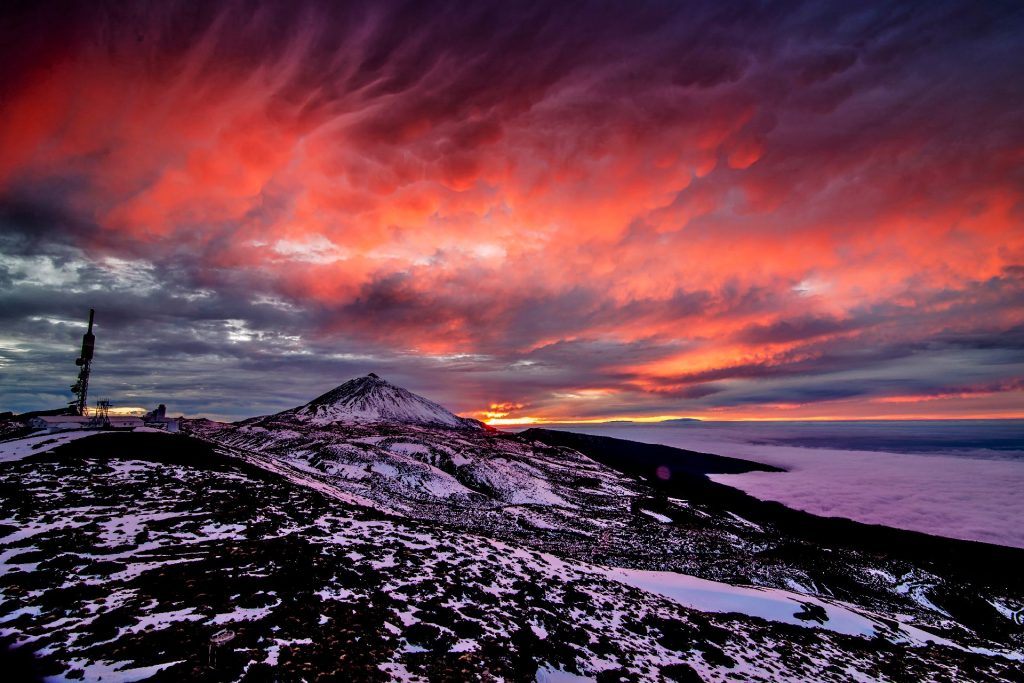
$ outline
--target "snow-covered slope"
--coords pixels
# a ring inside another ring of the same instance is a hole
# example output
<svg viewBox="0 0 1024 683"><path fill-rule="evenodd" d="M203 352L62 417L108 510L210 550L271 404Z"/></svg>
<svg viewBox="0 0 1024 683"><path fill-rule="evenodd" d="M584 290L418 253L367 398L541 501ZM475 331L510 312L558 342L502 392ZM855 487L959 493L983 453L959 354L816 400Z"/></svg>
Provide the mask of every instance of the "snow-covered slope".
<svg viewBox="0 0 1024 683"><path fill-rule="evenodd" d="M739 583L804 594L809 602L819 598L846 601L867 613L887 615L891 620L973 646L992 647L983 641L970 642L970 633L998 632L1010 622L989 606L1013 602L1020 592L953 579L927 561L916 563L841 544L826 548L776 527L772 518L742 517L723 502L657 496L645 483L603 465L572 448L548 445L524 435L385 423L313 425L285 414L255 423L228 424L205 421L184 421L182 430L216 444L238 458L262 466L272 462L348 500L368 501L371 507L396 517L434 523L588 563L641 571L654 570L725 583ZM975 594L979 589L985 594L970 605L962 604L964 592Z"/></svg>
<svg viewBox="0 0 1024 683"><path fill-rule="evenodd" d="M665 534L699 535L710 514L686 522L686 507L666 507L676 524L629 513L627 481L578 453L499 434L432 428L330 425L302 444L294 431L205 423L190 425L227 441L264 439L272 447L258 451L199 442L181 435L93 432L67 443L34 441L0 466L0 637L38 662L38 679L58 681L317 680L374 681L562 681L793 682L1018 681L1022 654L1016 630L977 634L961 629L918 629L899 602L877 611L828 595L702 579L683 573L610 565L600 545L620 546L619 538L638 539L647 563L680 553L665 544ZM363 464L382 468L368 477L406 481L390 489L357 484L382 500L423 479L406 460L472 470L465 483L500 479L477 471L481 465L519 474L493 493L501 499L533 477L559 496L532 503L502 504L496 516L511 508L543 514L575 507L602 529L586 554L567 553L569 538L588 534L577 517L536 517L552 523L514 532L478 534L464 525L469 495L447 487L426 496L409 517L384 515L344 491L357 483L347 447L369 446ZM274 457L286 444L319 451L319 456ZM583 467L576 489L590 491L578 498L562 483ZM550 535L559 553L541 552L534 542ZM690 553L715 564L729 558L691 548ZM968 596L991 589L963 581L957 586ZM1017 590L999 609L1018 604ZM537 460L533 470L509 466ZM24 679L6 668L7 680Z"/></svg>
<svg viewBox="0 0 1024 683"><path fill-rule="evenodd" d="M375 423L409 424L462 429L484 429L484 425L477 420L459 417L438 404L403 388L393 385L370 372L367 376L352 379L298 408L288 410L269 417L273 419L289 418L313 425Z"/></svg>

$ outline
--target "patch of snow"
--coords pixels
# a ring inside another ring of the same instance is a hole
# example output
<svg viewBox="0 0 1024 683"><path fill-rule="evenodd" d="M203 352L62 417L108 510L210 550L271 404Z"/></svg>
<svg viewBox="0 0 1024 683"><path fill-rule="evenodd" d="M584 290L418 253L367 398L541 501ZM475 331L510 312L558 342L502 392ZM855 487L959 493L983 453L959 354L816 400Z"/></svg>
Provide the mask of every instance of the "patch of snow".
<svg viewBox="0 0 1024 683"><path fill-rule="evenodd" d="M456 468L468 465L474 462L474 460L462 454L457 453L450 456L451 461Z"/></svg>
<svg viewBox="0 0 1024 683"><path fill-rule="evenodd" d="M0 618L0 623L6 623L15 620L24 615L39 616L42 612L42 608L35 606L31 606L25 607L13 611Z"/></svg>
<svg viewBox="0 0 1024 683"><path fill-rule="evenodd" d="M401 622L403 626L407 627L419 622L419 619L414 616L414 612L419 611L415 607L411 607L403 611L394 610L395 615Z"/></svg>
<svg viewBox="0 0 1024 683"><path fill-rule="evenodd" d="M543 666L538 669L535 679L536 683L593 683L596 679L591 677L581 676L547 666Z"/></svg>
<svg viewBox="0 0 1024 683"><path fill-rule="evenodd" d="M36 455L49 452L72 441L102 433L95 430L69 430L69 431L50 434L33 435L8 441L0 442L0 462L7 462L16 461L32 455Z"/></svg>
<svg viewBox="0 0 1024 683"><path fill-rule="evenodd" d="M220 625L240 621L257 621L262 619L269 615L273 610L281 604L280 599L276 603L267 607L251 608L236 607L232 612L219 614L206 622L207 624Z"/></svg>
<svg viewBox="0 0 1024 683"><path fill-rule="evenodd" d="M423 444L407 443L394 443L388 449L393 452L409 455L420 454L429 454L430 452L429 448Z"/></svg>
<svg viewBox="0 0 1024 683"><path fill-rule="evenodd" d="M748 527L760 532L763 532L764 530L761 526L746 519L734 513L727 511L727 514L733 519L740 524Z"/></svg>
<svg viewBox="0 0 1024 683"><path fill-rule="evenodd" d="M890 573L880 569L874 568L867 568L866 572L880 578L888 583L895 584L898 580L895 576Z"/></svg>
<svg viewBox="0 0 1024 683"><path fill-rule="evenodd" d="M29 525L0 539L0 545L10 545L31 537L55 530L60 530L85 526L90 522L76 522L62 519L54 522L34 525Z"/></svg>
<svg viewBox="0 0 1024 683"><path fill-rule="evenodd" d="M465 469L473 478L494 491L501 500L513 504L531 504L564 507L572 507L566 500L554 492L551 484L540 470L523 462L498 457L478 462Z"/></svg>
<svg viewBox="0 0 1024 683"><path fill-rule="evenodd" d="M672 523L674 520L668 516L652 511L645 509L640 509L641 513L653 518L663 523Z"/></svg>
<svg viewBox="0 0 1024 683"><path fill-rule="evenodd" d="M71 670L78 669L84 670L84 675L73 678L66 677L70 670L63 674L44 678L44 683L70 683L80 681L97 681L101 680L105 683L132 683L150 678L161 671L184 661L180 660L143 667L125 669L119 668L131 663L123 661L110 663L103 660L91 663L81 660L74 660L69 663Z"/></svg>
<svg viewBox="0 0 1024 683"><path fill-rule="evenodd" d="M1024 610L1024 606L1013 606L1001 600L987 600L1001 615L1019 625L1024 625L1021 621Z"/></svg>
<svg viewBox="0 0 1024 683"><path fill-rule="evenodd" d="M389 676L390 680L395 681L409 682L426 680L418 676L411 674L404 665L398 662L390 662L388 663L380 664L378 668Z"/></svg>
<svg viewBox="0 0 1024 683"><path fill-rule="evenodd" d="M200 615L194 614L195 610L193 607L184 609L150 614L140 617L137 624L128 630L129 633L134 633L145 630L150 627L154 630L161 630L179 621L197 621L205 618Z"/></svg>
<svg viewBox="0 0 1024 683"><path fill-rule="evenodd" d="M417 645L406 642L405 646L402 648L401 652L405 653L414 654L428 652L427 648Z"/></svg>
<svg viewBox="0 0 1024 683"><path fill-rule="evenodd" d="M618 568L601 568L602 573L609 579L674 600L687 607L706 612L733 612L774 621L808 627L824 628L841 634L871 637L884 626L878 619L845 606L810 596L777 589L737 586L676 573ZM918 645L931 641L937 644L955 645L950 641L917 628L901 625L901 636L911 644ZM796 617L807 603L823 609L827 617L825 623Z"/></svg>
<svg viewBox="0 0 1024 683"><path fill-rule="evenodd" d="M463 639L454 644L449 651L452 652L466 652L478 649L478 643L472 639Z"/></svg>
<svg viewBox="0 0 1024 683"><path fill-rule="evenodd" d="M928 597L926 591L930 586L926 583L916 580L910 579L904 580L894 588L895 592L905 595L909 595L914 601L926 609L936 612L947 617L952 616L945 610L932 603Z"/></svg>

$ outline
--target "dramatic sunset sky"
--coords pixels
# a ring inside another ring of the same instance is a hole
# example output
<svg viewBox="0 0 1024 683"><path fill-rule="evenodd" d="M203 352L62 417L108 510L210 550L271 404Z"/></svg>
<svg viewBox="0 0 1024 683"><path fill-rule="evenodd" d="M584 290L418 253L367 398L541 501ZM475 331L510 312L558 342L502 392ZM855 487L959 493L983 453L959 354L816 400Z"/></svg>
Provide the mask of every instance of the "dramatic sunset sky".
<svg viewBox="0 0 1024 683"><path fill-rule="evenodd" d="M372 371L466 415L507 420L690 416L710 418L1024 417L1024 4L1017 2L425 2L126 2L6 3L0 23L0 411L51 408L64 404L89 307L98 309L92 395L126 407L167 403L173 413L239 418L295 406L349 378Z"/></svg>

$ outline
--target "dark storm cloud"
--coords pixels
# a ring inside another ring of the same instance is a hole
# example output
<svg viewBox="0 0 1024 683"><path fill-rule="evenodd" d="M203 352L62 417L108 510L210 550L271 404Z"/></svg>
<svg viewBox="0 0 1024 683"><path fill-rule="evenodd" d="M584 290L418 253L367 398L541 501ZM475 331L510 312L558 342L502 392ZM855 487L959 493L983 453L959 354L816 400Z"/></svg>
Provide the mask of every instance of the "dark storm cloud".
<svg viewBox="0 0 1024 683"><path fill-rule="evenodd" d="M767 343L787 342L797 340L809 340L822 336L836 333L849 329L857 329L852 325L833 318L811 317L804 317L792 320L781 320L768 325L753 325L740 332L736 337L743 341L762 344Z"/></svg>
<svg viewBox="0 0 1024 683"><path fill-rule="evenodd" d="M126 402L179 401L181 410L239 417L289 407L355 374L375 370L465 411L508 402L576 416L689 413L712 407L1017 390L1021 333L1020 189L1024 184L1020 40L1024 8L1016 4L948 2L909 3L431 2L272 3L16 3L0 23L0 87L12 105L0 122L0 298L2 407L28 409L62 401L85 310L99 308L100 349L96 386ZM339 249L336 261L318 262L311 236ZM732 356L704 361L720 347Z"/></svg>
<svg viewBox="0 0 1024 683"><path fill-rule="evenodd" d="M131 391L145 405L175 396L182 410L238 417L281 409L305 400L350 375L381 370L414 385L430 386L432 373L449 372L460 374L460 391L437 385L434 394L463 409L508 398L536 406L538 393L623 386L644 379L643 373L625 373L619 368L655 361L680 350L679 343L650 341L637 343L557 342L526 353L500 353L480 359L455 359L424 367L423 361L368 344L365 334L317 340L320 321L307 310L252 302L245 289L199 292L173 263L148 273L157 289L134 291L135 283L84 258L63 252L51 262L73 266L76 274L71 287L23 283L6 295L0 320L8 334L48 342L46 353L34 355L33 367L47 370L21 390L4 390L11 400L62 400L53 371L61 367L73 378L72 361L81 331L79 322L90 305L100 309L97 390ZM1018 326L992 334L942 334L926 344L911 342L867 345L859 335L822 345L814 357L730 367L678 376L627 394L620 402L660 414L678 413L682 406L738 406L762 403L794 403L909 394L931 396L982 391L974 383L956 383L961 372L978 381L978 361L957 368L957 350L985 350L984 363L1020 371L1021 330ZM350 312L352 323L383 324L394 309L408 317L410 302L395 292L393 283L376 292L365 310ZM774 328L765 338L773 341L799 339L812 343L823 331L834 332L835 324L803 320ZM560 314L587 302L575 297L540 312L535 301L523 301L521 316L543 313L555 328ZM639 308L633 304L604 314L626 322ZM580 407L579 417L605 414L610 403ZM425 307L412 307L415 321L426 322L437 301ZM877 315L843 329L871 328L880 322ZM856 373L888 368L883 377L856 378ZM907 360L932 357L933 361L907 368ZM1012 388L1013 384L988 382L995 390ZM904 311L903 325L919 323ZM244 322L244 329L234 330L228 320ZM29 274L29 268L14 269L20 279ZM726 390L723 380L742 381ZM300 349L287 338L302 337ZM324 320L337 320L336 313L324 313ZM253 394L256 387L267 389L264 395ZM71 322L54 324L47 317Z"/></svg>

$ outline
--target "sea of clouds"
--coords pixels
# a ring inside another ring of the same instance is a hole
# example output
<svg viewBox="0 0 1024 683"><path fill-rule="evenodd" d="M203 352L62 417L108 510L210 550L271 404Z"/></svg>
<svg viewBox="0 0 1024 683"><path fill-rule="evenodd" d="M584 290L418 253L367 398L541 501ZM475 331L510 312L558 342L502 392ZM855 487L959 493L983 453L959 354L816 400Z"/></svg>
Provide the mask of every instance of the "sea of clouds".
<svg viewBox="0 0 1024 683"><path fill-rule="evenodd" d="M754 472L736 475L713 475L712 480L738 488L760 499L771 500L818 515L838 517L950 537L1024 548L1024 438L1019 449L1006 448L1007 438L1000 439L1001 449L971 448L944 449L935 435L942 431L927 423L892 425L903 432L904 453L881 450L850 450L832 446L827 448L786 445L786 440L800 441L811 431L817 440L830 430L826 425L762 424L685 423L677 425L568 425L555 428L664 445L748 459L785 468L785 473ZM1020 423L996 425L1005 435L1019 433ZM836 425L834 444L850 427ZM886 442L884 425L871 427L879 432L879 442ZM991 432L994 426L979 425L973 429ZM921 440L905 437L916 429ZM919 448L924 441L932 445L929 451ZM979 432L977 441L983 445L986 435Z"/></svg>

